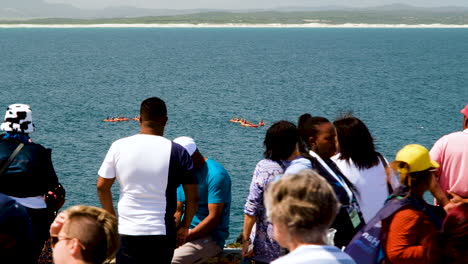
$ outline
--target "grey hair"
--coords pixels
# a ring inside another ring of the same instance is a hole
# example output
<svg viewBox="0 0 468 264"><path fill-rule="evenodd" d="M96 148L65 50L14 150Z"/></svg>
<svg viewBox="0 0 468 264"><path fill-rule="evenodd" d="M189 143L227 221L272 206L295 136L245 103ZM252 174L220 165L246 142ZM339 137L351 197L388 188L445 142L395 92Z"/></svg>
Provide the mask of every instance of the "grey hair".
<svg viewBox="0 0 468 264"><path fill-rule="evenodd" d="M291 237L296 240L305 243L323 243L326 239L328 229L334 220L337 213L339 204L333 189L324 178L314 171L309 169L305 169L296 174L285 175L277 181L273 182L269 185L265 194L265 205L267 209L267 216L270 221L274 223L281 223L286 227Z"/></svg>

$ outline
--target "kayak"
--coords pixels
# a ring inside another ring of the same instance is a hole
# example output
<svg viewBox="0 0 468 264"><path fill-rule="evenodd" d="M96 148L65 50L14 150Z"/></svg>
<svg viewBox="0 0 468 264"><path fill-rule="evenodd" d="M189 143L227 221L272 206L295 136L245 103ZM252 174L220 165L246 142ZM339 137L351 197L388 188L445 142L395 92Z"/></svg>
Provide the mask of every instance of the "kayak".
<svg viewBox="0 0 468 264"><path fill-rule="evenodd" d="M254 124L242 123L241 125L245 127L258 127L258 125Z"/></svg>

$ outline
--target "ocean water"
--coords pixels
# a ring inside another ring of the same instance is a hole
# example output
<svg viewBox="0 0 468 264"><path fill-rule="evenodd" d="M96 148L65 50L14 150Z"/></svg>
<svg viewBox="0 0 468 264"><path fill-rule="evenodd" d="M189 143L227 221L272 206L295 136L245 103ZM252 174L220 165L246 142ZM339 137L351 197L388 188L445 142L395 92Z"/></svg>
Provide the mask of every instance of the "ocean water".
<svg viewBox="0 0 468 264"><path fill-rule="evenodd" d="M116 139L138 133L138 123L134 121L111 123L101 122L108 116L137 116L141 100L151 96L159 96L167 102L169 115L165 136L171 139L184 135L193 137L204 155L212 158L225 166L232 178L233 200L231 215L231 242L242 231L243 207L255 165L262 157L263 149L262 143L267 127L278 120L296 121L299 115L306 112L327 117L332 120L344 112L352 111L367 124L375 138L378 150L391 160L398 149L409 143L419 143L429 148L441 135L461 129L461 115L459 111L468 101L468 29L433 29L245 28L198 28L24 29L0 29L0 105L5 106L14 103L31 104L37 130L32 136L33 140L53 149L54 166L61 181L67 190L67 206L78 204L99 205L95 187L98 169L111 143ZM266 127L246 128L228 121L233 117L242 117L255 122L264 119ZM118 196L118 188L114 188L115 201Z"/></svg>

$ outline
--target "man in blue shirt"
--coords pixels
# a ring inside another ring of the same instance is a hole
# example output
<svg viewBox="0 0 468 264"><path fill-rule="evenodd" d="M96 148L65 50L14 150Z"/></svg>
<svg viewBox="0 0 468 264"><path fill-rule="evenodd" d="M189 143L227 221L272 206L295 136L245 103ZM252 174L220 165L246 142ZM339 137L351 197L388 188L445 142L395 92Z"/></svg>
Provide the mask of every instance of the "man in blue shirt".
<svg viewBox="0 0 468 264"><path fill-rule="evenodd" d="M211 159L205 157L199 152L193 139L188 137L179 137L173 141L183 147L190 153L194 166L195 172L198 182L198 189L199 195L198 208L190 226L189 233L185 243L180 245L175 251L172 263L199 263L222 252L225 241L229 235L229 219L231 200L231 180L229 175L223 166ZM177 203L176 222L179 223L181 219L185 201L185 195L182 188L178 188L177 195Z"/></svg>

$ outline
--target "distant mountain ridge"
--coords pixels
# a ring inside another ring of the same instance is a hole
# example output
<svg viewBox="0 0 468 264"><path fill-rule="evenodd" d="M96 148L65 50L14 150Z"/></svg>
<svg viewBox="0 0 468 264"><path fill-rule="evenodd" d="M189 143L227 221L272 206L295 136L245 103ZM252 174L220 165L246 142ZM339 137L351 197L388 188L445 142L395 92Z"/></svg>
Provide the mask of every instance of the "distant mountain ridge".
<svg viewBox="0 0 468 264"><path fill-rule="evenodd" d="M5 24L25 23L42 24L109 24L113 23L120 24L202 24L265 24L269 23L288 24L320 23L333 24L355 23L372 24L445 24L468 25L468 7L442 7L436 8L418 7L402 4L395 4L373 7L357 8L336 6L306 7L285 6L273 9L251 9L229 10L206 9L188 10L156 9L147 9L131 7L116 7L93 10L80 9L68 4L50 4L42 0L1 0L6 2L0 5L0 23Z"/></svg>
<svg viewBox="0 0 468 264"><path fill-rule="evenodd" d="M1 0L0 9L0 20L19 20L43 18L64 18L87 19L101 18L130 17L152 16L173 15L195 13L212 10L183 10L161 9L148 9L122 6L116 7L112 7L101 9L81 9L68 4L54 4L48 3L43 0Z"/></svg>

